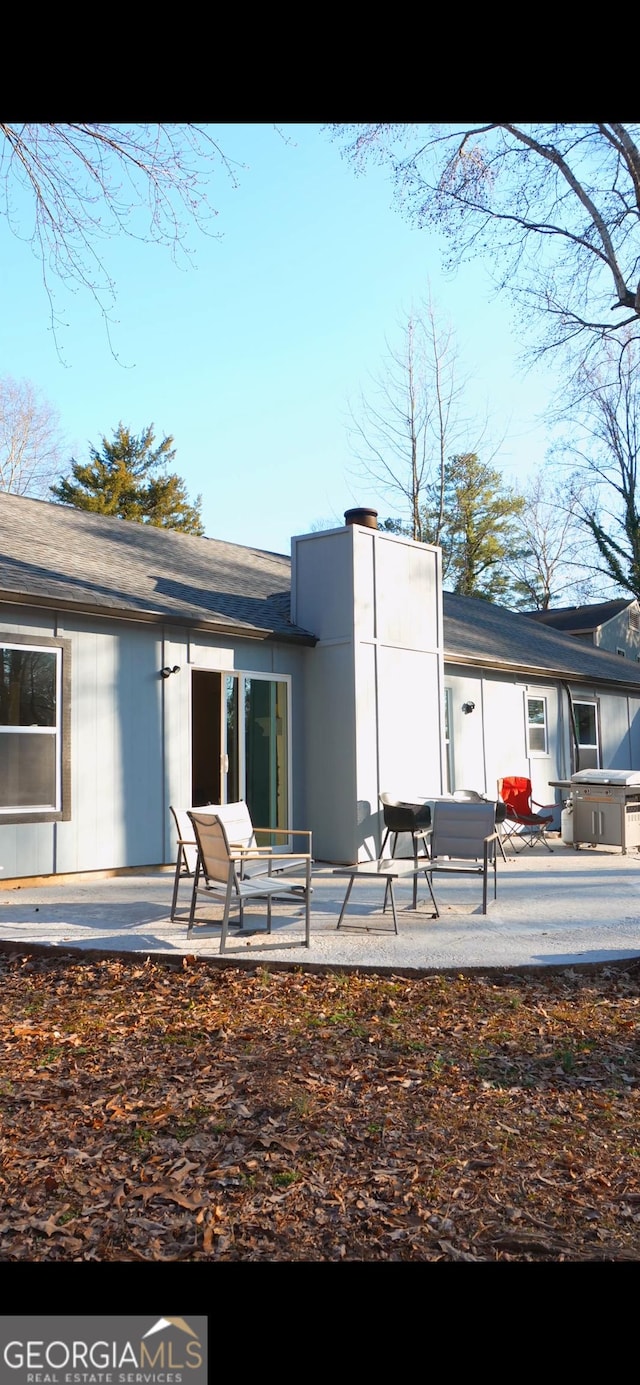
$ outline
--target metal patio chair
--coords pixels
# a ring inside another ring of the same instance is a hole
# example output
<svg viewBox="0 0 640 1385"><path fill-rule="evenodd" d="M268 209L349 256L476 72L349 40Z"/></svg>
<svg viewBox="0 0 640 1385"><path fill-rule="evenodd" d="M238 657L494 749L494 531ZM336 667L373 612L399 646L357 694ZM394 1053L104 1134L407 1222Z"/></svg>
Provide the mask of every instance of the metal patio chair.
<svg viewBox="0 0 640 1385"><path fill-rule="evenodd" d="M177 838L177 852L170 920L176 918L179 886L182 879L188 878L193 879L197 861L197 845L190 815L191 810L207 816L217 815L224 824L231 844L242 848L251 848L252 856L243 869L245 875L272 873L274 869L286 872L296 869L296 862L303 858L284 856L281 848L269 846L261 847L257 844L256 834L285 838L287 842L298 836L303 836L311 853L311 835L292 829L259 828L254 826L246 802L243 800L219 805L208 805L192 809L180 810L171 805L170 810L175 823ZM275 861L277 856L283 857L280 865Z"/></svg>
<svg viewBox="0 0 640 1385"><path fill-rule="evenodd" d="M429 839L431 831L431 810L428 804L421 805L409 804L393 799L388 793L380 793L379 799L383 812L384 825L386 830L380 847L380 859L384 858L384 848L391 835L393 839L391 854L395 859L398 835L407 834L412 838L414 865L417 869L418 857L418 845L422 843L426 858L430 858ZM413 908L417 908L417 875L414 874Z"/></svg>
<svg viewBox="0 0 640 1385"><path fill-rule="evenodd" d="M429 804L417 805L396 800L386 793L380 793L379 799L383 812L384 825L386 830L381 843L380 858L384 856L384 848L390 836L394 838L391 854L394 858L399 834L409 834L412 838L414 859L417 859L418 844L422 841L427 857L429 853L428 840L431 828L431 810Z"/></svg>
<svg viewBox="0 0 640 1385"><path fill-rule="evenodd" d="M486 802L494 801L495 817L495 821L496 827L500 827L505 820L506 812L506 804L499 798L495 801L489 799L484 795L475 790L461 789L453 791L453 798L457 801ZM501 834L498 834L498 845L503 859L506 864L506 857L502 841Z"/></svg>
<svg viewBox="0 0 640 1385"><path fill-rule="evenodd" d="M179 886L182 879L193 879L197 861L197 847L192 827L186 810L179 810L170 804L170 812L175 824L177 850L170 918L174 921L176 914Z"/></svg>
<svg viewBox="0 0 640 1385"><path fill-rule="evenodd" d="M458 801L439 800L434 803L431 839L431 863L429 869L431 876L437 873L448 874L479 874L483 881L482 914L487 913L488 878L489 866L493 868L494 900L497 896L497 862L496 843L499 837L495 821L495 806L492 802Z"/></svg>
<svg viewBox="0 0 640 1385"><path fill-rule="evenodd" d="M305 946L310 946L311 853L283 853L273 848L237 847L230 842L225 825L219 816L190 810L187 814L192 825L197 847L197 855L187 933L191 937L199 892L217 895L224 904L220 945L220 953L225 952L231 909L238 908L240 928L244 927L244 911L247 901L267 900L267 933L271 934L272 900L293 897L298 905L303 901L305 908ZM248 876L243 874L244 866L257 860L262 867L275 866L274 872ZM282 868L284 862L298 865L300 876L289 876ZM311 832L305 834L311 844Z"/></svg>
<svg viewBox="0 0 640 1385"><path fill-rule="evenodd" d="M189 810L181 810L169 805L176 829L177 853L170 919L174 921L177 910L178 893L181 880L186 878L193 879L197 862L197 845L193 828L189 816ZM227 825L231 841L243 847L256 847L256 842L253 827L246 803L239 802L222 805L208 805L197 810L203 814L221 814Z"/></svg>

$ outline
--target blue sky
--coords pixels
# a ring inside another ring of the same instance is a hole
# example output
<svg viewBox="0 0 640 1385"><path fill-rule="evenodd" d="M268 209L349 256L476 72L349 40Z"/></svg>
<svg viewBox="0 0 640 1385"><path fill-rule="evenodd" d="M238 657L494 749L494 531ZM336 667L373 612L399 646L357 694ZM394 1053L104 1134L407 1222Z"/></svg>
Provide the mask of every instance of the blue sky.
<svg viewBox="0 0 640 1385"><path fill-rule="evenodd" d="M183 477L192 500L200 493L207 535L242 544L289 553L290 535L306 532L317 522L342 523L344 510L355 505L375 506L382 515L399 512L366 478L359 479L347 429L348 404L370 388L411 307L431 293L439 317L453 325L460 352L460 372L470 375L469 411L490 416L490 439L500 446L494 461L510 484L522 484L541 465L550 439L543 420L555 380L546 369L523 372L510 304L494 294L487 270L479 261L450 277L442 274L441 244L427 232L412 230L393 206L391 187L380 169L358 178L320 125L280 126L286 140L269 123L212 126L224 154L240 163L236 189L220 168L210 185L219 239L190 234L196 267L177 268L168 251L121 236L100 246L101 256L118 289L110 344L100 312L88 292L57 289L57 303L66 324L58 333L62 364L52 335L41 269L31 250L0 223L0 245L3 258L0 375L29 380L58 411L69 452L79 460L121 421L137 433L153 422L157 436L174 435L175 470Z"/></svg>

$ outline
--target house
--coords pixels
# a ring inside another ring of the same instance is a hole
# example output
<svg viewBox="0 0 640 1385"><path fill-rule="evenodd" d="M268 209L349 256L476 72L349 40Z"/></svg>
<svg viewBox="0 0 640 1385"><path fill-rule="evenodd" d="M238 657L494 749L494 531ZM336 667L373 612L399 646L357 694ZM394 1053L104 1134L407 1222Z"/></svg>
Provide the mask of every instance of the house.
<svg viewBox="0 0 640 1385"><path fill-rule="evenodd" d="M441 792L440 737L412 747L409 727L425 711L439 728L442 719L440 562L438 551L405 541L384 544L382 534L358 524L293 541L293 561L288 557L4 494L0 498L0 648L2 652L0 723L0 860L7 878L168 863L176 853L168 806L246 798L257 825L313 827L315 854L326 859L352 861L361 849L371 854L378 829L378 771L388 776L409 753L422 783ZM389 706L400 712L407 745L403 748ZM406 597L413 589L419 613L412 618ZM375 567L372 544L381 549Z"/></svg>
<svg viewBox="0 0 640 1385"><path fill-rule="evenodd" d="M586 641L594 646L611 651L620 656L640 661L640 603L635 599L624 598L588 605L525 612L529 618L541 622L558 631Z"/></svg>
<svg viewBox="0 0 640 1385"><path fill-rule="evenodd" d="M4 494L0 496L0 864L7 879L168 864L176 857L168 807L245 798L258 825L312 827L317 859L344 863L377 855L380 839L379 791L428 797L458 786L494 793L499 775L526 773L544 803L557 796L548 783L589 764L640 769L640 665L485 602L443 593L440 550L378 531L374 511L350 510L343 527L294 537L287 556Z"/></svg>

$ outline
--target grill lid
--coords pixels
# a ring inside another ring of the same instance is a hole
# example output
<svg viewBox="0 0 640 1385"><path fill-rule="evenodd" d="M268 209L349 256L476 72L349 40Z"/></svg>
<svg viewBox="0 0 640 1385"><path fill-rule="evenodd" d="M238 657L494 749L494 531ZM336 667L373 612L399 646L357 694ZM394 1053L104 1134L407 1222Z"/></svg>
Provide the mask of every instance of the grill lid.
<svg viewBox="0 0 640 1385"><path fill-rule="evenodd" d="M622 770L587 769L575 772L571 777L571 784L606 784L622 786L631 786L640 785L640 771Z"/></svg>

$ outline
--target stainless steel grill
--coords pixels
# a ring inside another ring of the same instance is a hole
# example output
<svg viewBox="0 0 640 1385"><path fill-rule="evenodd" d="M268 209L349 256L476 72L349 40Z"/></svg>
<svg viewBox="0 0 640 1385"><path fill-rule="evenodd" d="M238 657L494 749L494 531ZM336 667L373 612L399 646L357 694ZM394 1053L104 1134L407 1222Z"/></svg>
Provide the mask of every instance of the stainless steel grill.
<svg viewBox="0 0 640 1385"><path fill-rule="evenodd" d="M628 770L603 770L589 769L576 772L571 778L570 787L573 816L572 828L574 845L587 844L607 844L620 846L624 855L630 848L640 847L640 772Z"/></svg>

